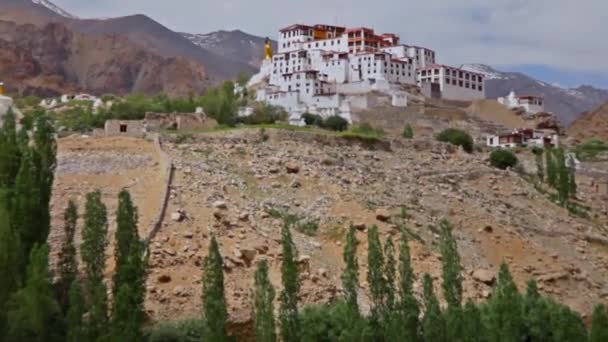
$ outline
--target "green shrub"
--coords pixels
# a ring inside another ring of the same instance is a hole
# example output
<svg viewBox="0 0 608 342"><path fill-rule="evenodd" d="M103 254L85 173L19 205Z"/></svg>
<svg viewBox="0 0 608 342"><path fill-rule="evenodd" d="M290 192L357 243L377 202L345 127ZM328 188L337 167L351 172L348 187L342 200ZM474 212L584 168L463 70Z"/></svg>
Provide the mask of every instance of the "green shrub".
<svg viewBox="0 0 608 342"><path fill-rule="evenodd" d="M324 120L322 127L330 130L337 131L343 131L347 130L348 126L348 121L341 117L336 115L332 116L331 116Z"/></svg>
<svg viewBox="0 0 608 342"><path fill-rule="evenodd" d="M308 113L303 113L301 117L304 121L307 126L319 126L319 127L323 125L323 118L319 115Z"/></svg>
<svg viewBox="0 0 608 342"><path fill-rule="evenodd" d="M386 133L380 128L376 128L372 127L369 123L365 123L365 122L358 125L353 126L350 130L353 134L378 137L382 136Z"/></svg>
<svg viewBox="0 0 608 342"><path fill-rule="evenodd" d="M518 162L518 158L511 151L503 149L498 149L493 151L490 155L490 162L492 166L503 170L512 167L516 166Z"/></svg>
<svg viewBox="0 0 608 342"><path fill-rule="evenodd" d="M184 321L168 322L162 322L146 330L147 341L152 342L190 342L201 341L203 337L204 325L204 321L200 320L182 320Z"/></svg>
<svg viewBox="0 0 608 342"><path fill-rule="evenodd" d="M414 134L412 126L408 123L404 128L402 135L403 137L407 139L411 139L414 138Z"/></svg>
<svg viewBox="0 0 608 342"><path fill-rule="evenodd" d="M453 128L449 128L444 130L436 137L438 141L447 142L457 146L462 146L465 151L469 153L473 153L473 138L469 134L462 130Z"/></svg>
<svg viewBox="0 0 608 342"><path fill-rule="evenodd" d="M587 160L591 160L597 157L600 153L608 151L608 143L598 139L590 139L578 145L573 149L579 159L584 161Z"/></svg>
<svg viewBox="0 0 608 342"><path fill-rule="evenodd" d="M245 117L236 118L239 123L251 125L269 124L273 124L280 121L287 121L288 115L283 108L267 104L260 104L255 105L253 110L253 114Z"/></svg>

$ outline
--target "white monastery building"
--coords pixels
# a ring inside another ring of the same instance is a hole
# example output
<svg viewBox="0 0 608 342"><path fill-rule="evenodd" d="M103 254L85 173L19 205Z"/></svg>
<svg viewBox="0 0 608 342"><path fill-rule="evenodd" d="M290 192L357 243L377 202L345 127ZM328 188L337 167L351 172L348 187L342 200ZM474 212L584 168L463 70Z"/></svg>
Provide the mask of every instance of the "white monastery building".
<svg viewBox="0 0 608 342"><path fill-rule="evenodd" d="M512 90L507 97L503 97L497 98L498 102L510 108L521 108L525 109L527 113L534 114L545 111L544 106L544 101L543 97L530 95L520 96L516 95Z"/></svg>
<svg viewBox="0 0 608 342"><path fill-rule="evenodd" d="M393 33L376 34L373 29L363 27L353 28L325 25L302 25L298 24L280 29L277 54L273 54L268 43L266 47L266 57L259 73L250 80L250 87L267 80L268 85L257 91L257 100L284 107L290 114L290 122L294 124L304 124L300 118L303 113L308 112L324 116L339 115L351 122L351 108L368 108L367 96L374 91L390 96L392 106L407 106L407 86L420 86L431 83L440 97L453 100L471 100L484 98L483 75L437 64L435 51L426 48L402 44L399 37Z"/></svg>

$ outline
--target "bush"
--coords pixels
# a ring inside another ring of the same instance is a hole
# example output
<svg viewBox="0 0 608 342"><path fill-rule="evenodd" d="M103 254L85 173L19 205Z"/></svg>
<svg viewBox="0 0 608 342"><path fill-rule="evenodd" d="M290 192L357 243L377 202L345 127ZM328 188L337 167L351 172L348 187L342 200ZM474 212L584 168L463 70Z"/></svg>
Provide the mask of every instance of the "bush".
<svg viewBox="0 0 608 342"><path fill-rule="evenodd" d="M373 136L377 137L382 136L386 133L380 128L376 128L372 127L369 123L362 123L360 124L352 127L350 131L351 132L355 134L369 136Z"/></svg>
<svg viewBox="0 0 608 342"><path fill-rule="evenodd" d="M255 105L253 110L253 114L245 117L238 118L238 122L245 124L251 125L268 124L273 124L279 121L287 121L288 115L283 108L267 104L259 104Z"/></svg>
<svg viewBox="0 0 608 342"><path fill-rule="evenodd" d="M473 139L469 134L462 130L453 128L449 128L442 131L437 137L437 141L448 142L457 146L462 146L465 151L469 153L473 153Z"/></svg>
<svg viewBox="0 0 608 342"><path fill-rule="evenodd" d="M414 136L414 134L412 126L408 123L404 128L402 135L404 138L408 139L412 139Z"/></svg>
<svg viewBox="0 0 608 342"><path fill-rule="evenodd" d="M330 130L337 131L345 131L348 127L348 121L341 117L336 115L327 118L323 123L322 127Z"/></svg>
<svg viewBox="0 0 608 342"><path fill-rule="evenodd" d="M307 126L319 126L319 127L323 125L323 118L319 115L308 113L304 113L301 117L304 121Z"/></svg>
<svg viewBox="0 0 608 342"><path fill-rule="evenodd" d="M147 337L146 341L153 342L190 342L201 341L204 329L204 321L200 320L182 320L184 321L170 322L162 322L155 326L148 329L145 334Z"/></svg>
<svg viewBox="0 0 608 342"><path fill-rule="evenodd" d="M490 162L492 166L501 169L505 169L515 167L518 163L518 158L511 151L502 149L498 149L493 151L490 155Z"/></svg>
<svg viewBox="0 0 608 342"><path fill-rule="evenodd" d="M579 159L584 161L588 160L592 160L596 158L600 154L608 151L608 143L605 142L598 139L590 139L578 145L573 149Z"/></svg>

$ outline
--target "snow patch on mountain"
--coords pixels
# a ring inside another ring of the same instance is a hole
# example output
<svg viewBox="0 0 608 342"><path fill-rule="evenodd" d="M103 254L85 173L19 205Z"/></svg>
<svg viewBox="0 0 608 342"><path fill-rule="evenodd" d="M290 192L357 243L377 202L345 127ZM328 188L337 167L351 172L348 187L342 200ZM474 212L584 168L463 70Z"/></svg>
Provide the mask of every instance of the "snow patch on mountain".
<svg viewBox="0 0 608 342"><path fill-rule="evenodd" d="M78 19L78 17L73 15L51 2L47 0L30 0L34 3L45 7L59 15L63 16L64 17L74 19Z"/></svg>
<svg viewBox="0 0 608 342"><path fill-rule="evenodd" d="M472 72L480 73L484 75L486 80L489 79L505 79L506 77L505 75L499 72L498 72L489 66L482 64L464 64L460 66L461 69Z"/></svg>

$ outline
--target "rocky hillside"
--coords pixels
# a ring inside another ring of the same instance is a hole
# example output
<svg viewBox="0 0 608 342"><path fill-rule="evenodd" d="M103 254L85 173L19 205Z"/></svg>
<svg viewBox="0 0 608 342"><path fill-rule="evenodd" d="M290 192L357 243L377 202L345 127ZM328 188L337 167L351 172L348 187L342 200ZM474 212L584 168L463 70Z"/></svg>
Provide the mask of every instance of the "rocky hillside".
<svg viewBox="0 0 608 342"><path fill-rule="evenodd" d="M22 94L55 95L70 91L86 91L98 94L108 93L121 94L132 92L141 92L152 94L162 92L172 95L185 95L192 92L201 92L209 83L205 69L199 64L182 57L163 57L131 43L125 36L113 34L89 35L75 32L61 23L51 23L41 26L0 21L0 72L9 92Z"/></svg>
<svg viewBox="0 0 608 342"><path fill-rule="evenodd" d="M239 30L227 31L222 30L205 34L198 34L182 33L182 35L197 45L207 50L211 51L227 58L233 60L248 64L257 69L261 64L264 57L264 52L265 38L249 34ZM274 50L276 51L277 45L276 41L271 41Z"/></svg>
<svg viewBox="0 0 608 342"><path fill-rule="evenodd" d="M469 70L483 73L486 77L486 97L495 99L499 97L508 95L510 91L514 90L519 94L539 95L545 97L546 110L555 113L563 125L567 126L575 120L582 113L592 109L607 101L608 101L608 90L600 89L589 86L581 86L577 88L569 89L561 88L533 78L522 73L506 72L498 71L486 65L480 64L469 64L461 66Z"/></svg>
<svg viewBox="0 0 608 342"><path fill-rule="evenodd" d="M601 106L591 111L583 113L576 121L574 121L567 131L569 136L571 136L580 141L582 141L591 138L596 138L608 141L608 103L606 103Z"/></svg>

